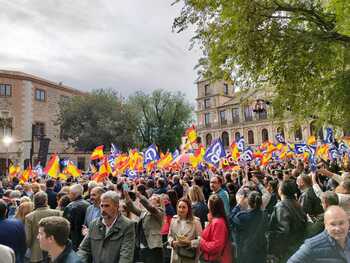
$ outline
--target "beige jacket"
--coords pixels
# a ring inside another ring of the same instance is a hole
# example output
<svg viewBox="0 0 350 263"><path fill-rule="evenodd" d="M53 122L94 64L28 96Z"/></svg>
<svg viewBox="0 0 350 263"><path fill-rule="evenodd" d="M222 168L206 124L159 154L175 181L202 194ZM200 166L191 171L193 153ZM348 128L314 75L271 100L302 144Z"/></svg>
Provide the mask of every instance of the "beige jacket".
<svg viewBox="0 0 350 263"><path fill-rule="evenodd" d="M175 249L172 249L171 259L171 263L189 263L198 262L199 254L199 243L202 230L200 219L196 217L194 217L193 221L189 220L185 220L183 223L180 219L176 214L172 219L171 223L168 238L168 242L171 246L172 241L176 241L178 236L184 236L191 240L191 247L197 248L197 254L196 259L192 260L193 259L183 258L177 254Z"/></svg>
<svg viewBox="0 0 350 263"><path fill-rule="evenodd" d="M31 252L30 262L38 262L42 260L43 258L42 254L37 237L38 233L38 224L41 219L44 218L51 216L61 216L62 212L58 210L49 209L48 207L41 207L28 214L25 218L25 223L26 241L27 245Z"/></svg>

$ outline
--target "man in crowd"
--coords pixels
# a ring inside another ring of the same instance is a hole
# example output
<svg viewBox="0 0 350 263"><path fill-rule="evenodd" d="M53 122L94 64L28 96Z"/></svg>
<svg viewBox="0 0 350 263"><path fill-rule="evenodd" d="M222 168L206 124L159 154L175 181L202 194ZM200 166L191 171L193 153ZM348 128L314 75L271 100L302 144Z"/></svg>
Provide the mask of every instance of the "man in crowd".
<svg viewBox="0 0 350 263"><path fill-rule="evenodd" d="M48 198L48 204L51 209L55 209L57 206L57 194L54 190L55 183L53 179L48 179L46 182L46 186L47 190L46 191Z"/></svg>
<svg viewBox="0 0 350 263"><path fill-rule="evenodd" d="M0 244L10 247L15 252L16 262L23 262L26 250L25 233L24 227L22 222L16 219L6 219L7 205L3 200L0 200Z"/></svg>
<svg viewBox="0 0 350 263"><path fill-rule="evenodd" d="M53 216L51 217L47 217L40 220L39 225L38 238L41 250L48 252L51 258L52 263L81 263L80 259L77 255L72 249L70 241L68 241L70 230L70 223L66 219L62 217Z"/></svg>
<svg viewBox="0 0 350 263"><path fill-rule="evenodd" d="M349 222L347 214L340 206L330 206L325 213L324 218L325 230L321 233L314 237L306 240L296 253L288 260L288 263L302 263L325 262L350 262L350 245Z"/></svg>
<svg viewBox="0 0 350 263"><path fill-rule="evenodd" d="M227 216L229 216L230 212L229 196L228 194L222 187L223 182L221 177L220 177L216 175L210 179L210 187L214 194L217 194L223 202L224 204L225 211Z"/></svg>
<svg viewBox="0 0 350 263"><path fill-rule="evenodd" d="M77 251L79 245L83 239L82 230L85 218L87 208L90 204L82 198L83 192L83 187L79 184L75 184L70 187L69 196L71 202L64 210L63 216L70 222L71 226L70 236L72 241L73 250Z"/></svg>
<svg viewBox="0 0 350 263"><path fill-rule="evenodd" d="M83 263L93 262L96 263L112 262L127 263L133 263L135 240L135 230L134 223L119 213L119 199L118 194L114 191L108 191L101 195L101 217L97 220L93 221L90 225L88 233L82 242L79 248L78 254L82 259Z"/></svg>
<svg viewBox="0 0 350 263"><path fill-rule="evenodd" d="M30 258L30 262L42 262L43 259L47 257L47 254L43 255L42 251L40 248L39 243L37 239L38 231L38 224L41 219L46 217L53 216L60 216L61 212L57 210L50 209L48 206L48 198L46 193L42 191L38 191L34 196L34 211L25 216L25 230L26 242L29 249L30 247L31 254Z"/></svg>
<svg viewBox="0 0 350 263"><path fill-rule="evenodd" d="M101 201L101 195L105 192L103 188L98 186L91 189L90 194L90 202L92 203L87 209L84 222L83 231L83 235L85 236L87 232L86 232L88 227L91 223L91 222L100 217L101 213L100 205Z"/></svg>

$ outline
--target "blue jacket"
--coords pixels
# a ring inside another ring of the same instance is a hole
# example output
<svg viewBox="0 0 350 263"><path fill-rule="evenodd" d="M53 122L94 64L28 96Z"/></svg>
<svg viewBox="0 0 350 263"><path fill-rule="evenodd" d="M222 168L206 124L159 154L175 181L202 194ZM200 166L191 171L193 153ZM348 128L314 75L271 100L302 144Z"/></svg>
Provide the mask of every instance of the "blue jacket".
<svg viewBox="0 0 350 263"><path fill-rule="evenodd" d="M336 241L331 238L328 234L326 230L321 233L309 239L305 240L304 244L300 247L298 251L288 260L288 263L319 263L323 262L332 263L346 263L347 261L345 255L342 250L336 242ZM350 234L348 234L348 241L347 246L350 250Z"/></svg>
<svg viewBox="0 0 350 263"><path fill-rule="evenodd" d="M16 262L22 262L26 251L26 238L25 231L23 223L19 220L15 219L0 219L0 244L7 246L13 249L15 253L16 257Z"/></svg>
<svg viewBox="0 0 350 263"><path fill-rule="evenodd" d="M218 192L214 193L217 194L219 196L222 201L223 201L226 214L227 217L229 217L230 213L230 209L229 196L227 192L228 191L225 191L222 187Z"/></svg>
<svg viewBox="0 0 350 263"><path fill-rule="evenodd" d="M82 261L78 255L73 251L70 240L68 242L64 250L63 251L52 263L82 263Z"/></svg>

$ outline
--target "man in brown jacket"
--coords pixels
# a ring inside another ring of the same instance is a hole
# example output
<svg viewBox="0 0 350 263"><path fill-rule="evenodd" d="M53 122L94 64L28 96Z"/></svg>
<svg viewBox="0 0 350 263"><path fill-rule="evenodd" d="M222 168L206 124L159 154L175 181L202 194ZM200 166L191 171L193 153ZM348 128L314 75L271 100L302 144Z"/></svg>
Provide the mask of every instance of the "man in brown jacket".
<svg viewBox="0 0 350 263"><path fill-rule="evenodd" d="M48 198L46 192L41 191L34 194L34 211L28 214L25 218L25 222L26 242L29 249L30 247L31 253L30 262L34 263L35 262L40 262L44 259L42 250L40 248L39 243L37 239L38 231L38 224L41 219L51 216L60 216L61 212L57 210L50 209L48 206Z"/></svg>

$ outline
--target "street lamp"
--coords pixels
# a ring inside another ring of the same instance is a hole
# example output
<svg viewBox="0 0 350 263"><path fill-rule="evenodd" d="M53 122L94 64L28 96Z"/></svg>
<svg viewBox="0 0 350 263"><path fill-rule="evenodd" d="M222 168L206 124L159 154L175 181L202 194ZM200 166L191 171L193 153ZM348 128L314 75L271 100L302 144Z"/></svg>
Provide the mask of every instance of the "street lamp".
<svg viewBox="0 0 350 263"><path fill-rule="evenodd" d="M3 139L3 144L4 142L7 152L7 157L6 166L8 172L9 166L9 153L8 148L13 141L13 138L9 136L5 136Z"/></svg>

